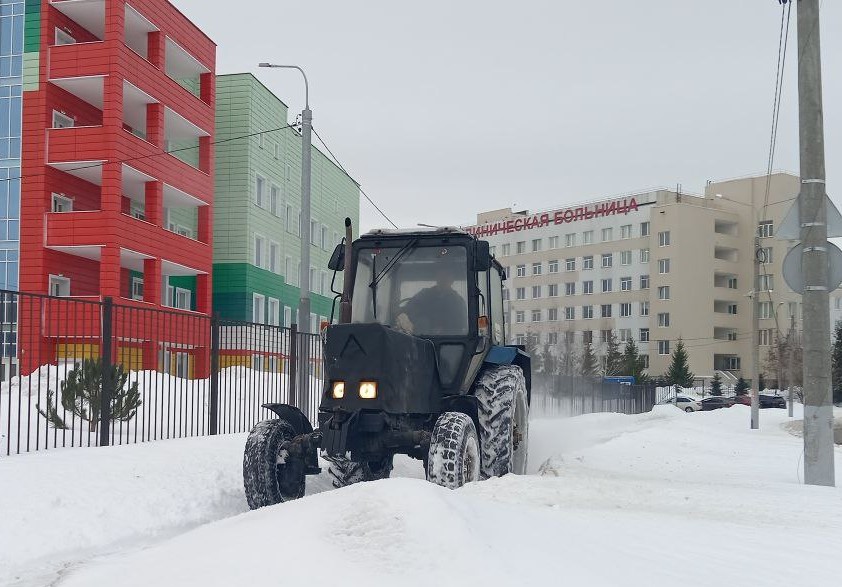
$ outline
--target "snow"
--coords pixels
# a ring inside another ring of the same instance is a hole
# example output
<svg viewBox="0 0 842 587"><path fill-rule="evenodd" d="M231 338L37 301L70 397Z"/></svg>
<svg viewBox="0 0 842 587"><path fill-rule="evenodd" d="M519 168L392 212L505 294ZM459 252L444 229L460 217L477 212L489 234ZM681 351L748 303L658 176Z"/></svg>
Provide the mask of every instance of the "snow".
<svg viewBox="0 0 842 587"><path fill-rule="evenodd" d="M309 480L307 498L247 513L240 480L244 435L164 441L132 446L59 451L0 459L0 584L81 586L306 584L487 586L570 583L592 586L639 585L793 585L809 578L810 585L835 585L839 583L838 553L842 547L842 489L802 486L802 441L785 430L786 410L762 410L760 431L749 430L749 408L737 405L729 409L688 414L667 405L641 415L595 414L565 419L537 419L530 422L530 472L542 474L496 478L450 491L423 481L419 462L397 458L393 478L331 491L324 475ZM842 480L842 449L837 448L837 479Z"/></svg>

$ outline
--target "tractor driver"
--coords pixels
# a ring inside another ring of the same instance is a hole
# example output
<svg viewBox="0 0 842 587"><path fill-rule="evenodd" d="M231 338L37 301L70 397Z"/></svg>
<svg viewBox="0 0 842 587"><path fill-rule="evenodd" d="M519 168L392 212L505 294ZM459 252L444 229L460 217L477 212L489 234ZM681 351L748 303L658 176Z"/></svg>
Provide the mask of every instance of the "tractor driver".
<svg viewBox="0 0 842 587"><path fill-rule="evenodd" d="M436 284L421 290L407 302L402 312L397 318L397 327L406 332L419 335L458 335L467 333L467 301L453 286L458 279L464 280L464 265L457 263L441 263L436 273Z"/></svg>

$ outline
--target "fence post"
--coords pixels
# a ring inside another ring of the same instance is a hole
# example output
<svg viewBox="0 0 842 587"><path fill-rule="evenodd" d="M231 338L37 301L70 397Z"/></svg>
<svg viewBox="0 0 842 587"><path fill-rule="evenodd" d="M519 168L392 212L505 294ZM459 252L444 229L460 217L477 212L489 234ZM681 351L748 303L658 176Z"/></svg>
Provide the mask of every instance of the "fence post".
<svg viewBox="0 0 842 587"><path fill-rule="evenodd" d="M296 395L296 391L298 364L298 328L297 323L292 323L290 328L289 363L290 365L288 386L289 384L289 404L297 407Z"/></svg>
<svg viewBox="0 0 842 587"><path fill-rule="evenodd" d="M110 402L113 396L114 389L114 379L112 353L113 338L112 334L113 324L113 300L110 296L103 299L102 312L101 349L102 366L101 370L102 384L100 396L100 446L109 446L111 413L110 415Z"/></svg>
<svg viewBox="0 0 842 587"><path fill-rule="evenodd" d="M214 435L218 434L218 412L219 390L219 365L220 343L220 327L218 315L214 315L210 320L211 327L210 372L210 395L209 418L209 434Z"/></svg>

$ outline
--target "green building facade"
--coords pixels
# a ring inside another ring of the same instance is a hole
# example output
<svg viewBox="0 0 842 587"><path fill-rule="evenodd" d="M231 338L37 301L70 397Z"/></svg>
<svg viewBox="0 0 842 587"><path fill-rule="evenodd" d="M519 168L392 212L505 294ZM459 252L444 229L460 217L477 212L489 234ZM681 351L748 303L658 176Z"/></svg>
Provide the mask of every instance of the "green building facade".
<svg viewBox="0 0 842 587"><path fill-rule="evenodd" d="M251 74L218 75L216 89L216 167L214 224L213 309L221 318L285 325L296 322L299 297L301 182L301 135L292 128L278 129L288 122L288 107ZM312 151L311 212L311 326L330 316L333 296L329 289L332 275L327 266L331 253L344 234L344 218L350 217L356 229L359 219L359 185L315 147Z"/></svg>

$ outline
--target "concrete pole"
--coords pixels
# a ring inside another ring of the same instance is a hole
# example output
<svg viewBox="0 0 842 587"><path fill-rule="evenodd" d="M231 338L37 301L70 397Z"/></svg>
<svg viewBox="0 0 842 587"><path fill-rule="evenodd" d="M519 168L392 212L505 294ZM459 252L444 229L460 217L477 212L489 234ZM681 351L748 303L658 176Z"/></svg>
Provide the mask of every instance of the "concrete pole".
<svg viewBox="0 0 842 587"><path fill-rule="evenodd" d="M299 331L303 333L311 333L310 310L310 251L311 229L311 147L312 113L307 105L302 112L302 146L301 187L301 205L302 209L301 220L301 268L299 314Z"/></svg>
<svg viewBox="0 0 842 587"><path fill-rule="evenodd" d="M788 417L793 419L794 415L794 368L793 370L795 351L795 316L791 315L791 320L788 349L787 374L789 387L788 400Z"/></svg>
<svg viewBox="0 0 842 587"><path fill-rule="evenodd" d="M801 224L801 240L803 244L802 268L805 287L803 298L803 348L805 484L835 486L832 395L831 382L831 357L828 347L830 331L828 283L828 250L825 200L826 196L820 41L819 0L801 0L798 4L798 78L799 98L801 194L798 199Z"/></svg>
<svg viewBox="0 0 842 587"><path fill-rule="evenodd" d="M753 254L753 283L752 306L752 366L751 429L759 429L759 397L760 391L759 386L760 374L759 353L759 306L760 245L758 232L759 228L757 221L753 218L754 225ZM752 211L754 214L754 198L752 194Z"/></svg>

